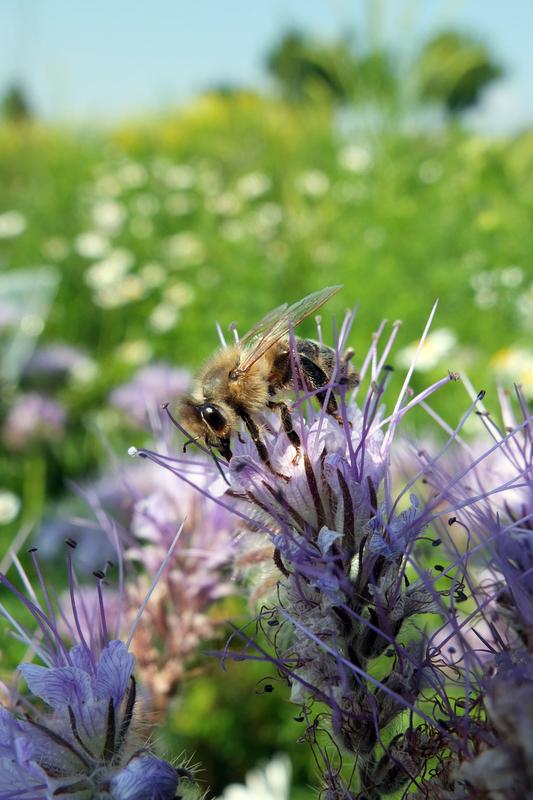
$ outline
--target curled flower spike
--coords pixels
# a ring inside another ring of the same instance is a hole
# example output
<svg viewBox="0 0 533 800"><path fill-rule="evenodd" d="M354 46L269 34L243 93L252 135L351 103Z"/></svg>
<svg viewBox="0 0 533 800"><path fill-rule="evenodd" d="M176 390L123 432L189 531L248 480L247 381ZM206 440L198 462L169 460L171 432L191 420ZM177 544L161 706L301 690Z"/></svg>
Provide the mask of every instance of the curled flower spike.
<svg viewBox="0 0 533 800"><path fill-rule="evenodd" d="M99 611L97 618L88 618L86 603L78 592L72 561L73 541L68 540L67 563L71 606L69 610L54 606L40 569L35 550L30 551L44 603L40 603L28 577L16 559L22 581L28 589L28 596L23 595L5 575L0 575L0 583L21 601L38 626L38 636L32 635L0 604L0 611L10 622L17 636L36 652L43 665L24 663L18 667L30 692L30 697L19 696L12 709L0 707L0 799L5 800L48 800L57 796L69 800L85 800L89 798L108 798L114 800L174 800L179 782L178 771L171 764L152 755L146 747L135 720L136 684L134 676L135 660L125 643L110 636L102 587L104 573L96 573L98 601L92 606ZM73 646L68 647L59 632L59 623L68 625Z"/></svg>
<svg viewBox="0 0 533 800"><path fill-rule="evenodd" d="M391 371L386 363L399 327L396 323L381 349L382 325L360 367L361 382L351 395L343 377L346 358L352 356L346 344L353 315L348 314L340 328L335 347L338 362L319 411L313 406L314 393L304 385L292 334L292 367L296 398L292 408L292 424L302 445L297 449L275 417L263 417L262 433L272 469L258 461L255 444L244 430L232 442L233 456L229 463L219 462L224 481L210 468L214 485L201 490L235 513L243 529L268 536L273 546L278 582L275 607L262 612L259 621L273 648L270 653L244 635L247 653L255 648L254 657L271 661L290 685L292 701L303 706L308 738L323 765L324 798L356 797L355 789L367 797L378 798L413 786L427 763L447 746L448 730L440 724L432 708L445 708L449 719L455 720L454 706L439 668L434 664L421 626L423 614L447 611L442 595L454 601L466 592L457 579L446 591L437 586L437 578L414 555L422 543L440 544L431 529L449 495L449 480L425 504L414 491L416 479L395 497L391 464L398 426L409 411L458 377L451 372L415 397L409 389L413 363L390 415L385 414L383 402ZM315 700L329 707L330 727L340 757L343 750L353 754L359 778L348 785L317 736L324 714L313 717L310 710ZM136 454L160 464L190 485L190 473L199 462L140 449ZM328 416L328 395L335 393L339 414ZM477 405L478 398L452 435L453 440ZM366 396L359 400L366 384Z"/></svg>

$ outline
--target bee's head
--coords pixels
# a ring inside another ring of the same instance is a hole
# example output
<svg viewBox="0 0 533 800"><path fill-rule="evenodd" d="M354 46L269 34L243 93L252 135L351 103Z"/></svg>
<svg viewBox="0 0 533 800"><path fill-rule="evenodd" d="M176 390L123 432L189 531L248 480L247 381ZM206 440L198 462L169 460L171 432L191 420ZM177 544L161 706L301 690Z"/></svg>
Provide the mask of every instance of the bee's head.
<svg viewBox="0 0 533 800"><path fill-rule="evenodd" d="M231 458L230 439L232 428L235 422L235 414L226 404L207 401L198 401L193 398L185 398L181 403L179 414L182 425L193 437L204 438L207 445L217 448L225 458Z"/></svg>

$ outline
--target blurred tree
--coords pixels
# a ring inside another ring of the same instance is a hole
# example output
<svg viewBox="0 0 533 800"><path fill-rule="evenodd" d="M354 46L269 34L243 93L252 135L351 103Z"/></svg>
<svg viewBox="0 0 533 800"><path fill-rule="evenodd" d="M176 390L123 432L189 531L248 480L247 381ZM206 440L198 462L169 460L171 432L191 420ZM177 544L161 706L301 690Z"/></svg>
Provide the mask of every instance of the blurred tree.
<svg viewBox="0 0 533 800"><path fill-rule="evenodd" d="M0 104L0 108L2 116L6 121L17 123L26 122L32 120L33 114L30 105L24 90L21 85L15 83L8 87Z"/></svg>
<svg viewBox="0 0 533 800"><path fill-rule="evenodd" d="M283 35L279 42L273 47L267 57L267 68L279 85L286 99L297 103L311 99L319 93L334 100L341 101L347 99L346 71L353 67L353 58L349 42L344 39L331 44L312 41L298 31L289 31Z"/></svg>
<svg viewBox="0 0 533 800"><path fill-rule="evenodd" d="M268 53L266 61L267 69L276 81L285 97L292 102L302 102L319 99L327 99L340 104L355 100L380 100L394 96L397 84L390 57L384 50L377 50L357 55L351 37L347 36L328 42L311 39L299 31L287 31Z"/></svg>
<svg viewBox="0 0 533 800"><path fill-rule="evenodd" d="M469 35L454 31L447 31L438 34L428 41L422 51L417 64L421 100L442 103L450 115L455 115L477 103L483 90L492 82L503 75L503 69L493 58L487 46Z"/></svg>

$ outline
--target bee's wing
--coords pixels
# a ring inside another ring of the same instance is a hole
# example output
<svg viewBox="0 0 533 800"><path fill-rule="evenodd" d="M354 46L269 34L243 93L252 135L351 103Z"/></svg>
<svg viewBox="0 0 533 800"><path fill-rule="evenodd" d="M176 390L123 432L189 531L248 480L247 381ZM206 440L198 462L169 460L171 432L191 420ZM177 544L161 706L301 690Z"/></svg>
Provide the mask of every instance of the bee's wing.
<svg viewBox="0 0 533 800"><path fill-rule="evenodd" d="M284 303L274 309L266 315L240 338L240 343L249 343L252 348L254 344L254 340L258 341L259 338L262 337L276 325L288 309L288 304Z"/></svg>
<svg viewBox="0 0 533 800"><path fill-rule="evenodd" d="M239 366L239 372L245 372L260 358L281 338L289 333L291 327L295 327L308 316L319 308L342 288L341 284L336 286L328 287L313 293L298 301L289 307L285 305L280 306L270 313L247 333L241 341L245 342L255 339L250 349L245 354Z"/></svg>

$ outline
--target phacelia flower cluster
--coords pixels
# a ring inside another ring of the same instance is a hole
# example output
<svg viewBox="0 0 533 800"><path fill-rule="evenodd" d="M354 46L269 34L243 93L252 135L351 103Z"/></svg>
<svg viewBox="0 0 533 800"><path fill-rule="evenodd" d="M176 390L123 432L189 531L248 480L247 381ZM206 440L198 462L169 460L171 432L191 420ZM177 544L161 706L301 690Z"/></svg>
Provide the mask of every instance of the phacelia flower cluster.
<svg viewBox="0 0 533 800"><path fill-rule="evenodd" d="M301 706L301 719L322 771L323 797L333 800L351 798L374 800L397 793L423 792L420 797L474 798L474 781L466 774L483 748L479 737L484 730L497 750L496 730L505 728L510 709L498 711L498 689L484 684L491 669L467 640L487 605L475 580L476 558L490 541L501 566L492 568L504 579L495 599L502 605L511 564L516 573L513 598L533 613L530 597L522 586L529 569L522 551L531 545L530 532L511 530L524 523L524 512L514 511L506 524L494 505L505 500L505 490L522 488L528 467L525 460L512 462L511 475L502 482L482 486L479 470L497 450L505 452L512 436L508 431L478 456L470 455L465 466L450 455L463 447L462 428L477 410L483 414L482 393L474 397L469 409L451 426L442 423L450 438L434 455L417 452L417 468L403 488L397 488L393 466L397 449L406 446L396 435L401 420L417 405L436 419L427 398L459 377L450 373L415 397L410 388L412 365L390 413L383 404L391 374L387 363L398 325L381 347L382 326L361 366L361 383L352 393L343 379L344 355L351 317L347 317L336 340L337 366L327 390L338 398L340 420L335 419L313 404L314 393L303 384L295 355L293 379L297 395L290 414L301 445L293 446L275 416L265 413L260 428L269 456L268 464L258 458L255 444L243 429L232 441L233 455L229 462L216 459L221 474L205 492L235 513L242 531L262 535L271 542L277 579L269 604L260 611L259 622L271 645L269 649L240 631L245 647L235 657L264 658L290 686L291 700ZM188 482L186 460L142 449L139 453L166 468ZM454 541L453 531L471 527L477 542L469 534L461 551ZM517 679L516 703L529 684L524 669ZM449 658L452 641L463 649L460 663ZM348 753L353 765L351 776L340 768ZM425 629L436 626L437 613L441 621L439 636L426 634ZM515 435L527 427L525 422L510 425ZM323 745L329 732L336 749ZM502 639L493 654L505 652ZM531 456L531 442L520 451Z"/></svg>
<svg viewBox="0 0 533 800"><path fill-rule="evenodd" d="M98 615L90 616L86 603L77 590L70 549L75 545L71 541L68 556L70 610L53 605L51 592L45 583L34 550L32 555L36 576L43 598L42 605L18 561L20 576L28 588L27 597L4 575L0 576L0 583L21 602L38 627L35 634L15 619L2 603L0 611L11 623L14 633L35 652L42 664L24 663L18 667L30 694L11 691L9 705L0 706L0 797L4 800L49 800L59 797L69 800L88 800L94 798L113 800L174 800L180 781L180 770L150 752L136 716L135 659L124 642L114 637L109 629L102 587L104 573L97 573L96 602L91 605ZM60 634L60 626L69 628L68 637Z"/></svg>

